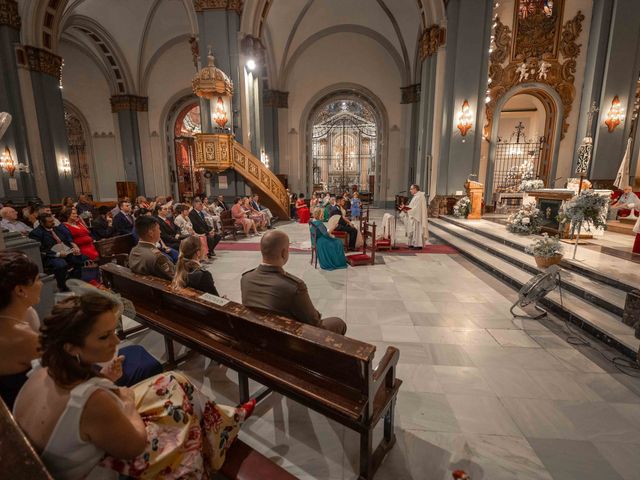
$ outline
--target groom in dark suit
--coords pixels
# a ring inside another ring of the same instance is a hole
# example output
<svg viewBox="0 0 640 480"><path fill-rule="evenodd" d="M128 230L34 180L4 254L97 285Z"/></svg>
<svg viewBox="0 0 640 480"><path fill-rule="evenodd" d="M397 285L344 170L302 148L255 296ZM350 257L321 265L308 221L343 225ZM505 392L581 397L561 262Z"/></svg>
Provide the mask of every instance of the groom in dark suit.
<svg viewBox="0 0 640 480"><path fill-rule="evenodd" d="M205 215L203 209L203 202L198 198L193 199L193 207L188 216L192 224L194 231L199 234L206 235L209 252L208 256L211 257L215 256L214 249L221 239L222 237L214 231L214 229L208 225L205 219Z"/></svg>
<svg viewBox="0 0 640 480"><path fill-rule="evenodd" d="M123 235L128 234L133 232L134 220L131 214L131 202L124 200L118 201L118 207L120 211L113 217L112 226L114 235Z"/></svg>
<svg viewBox="0 0 640 480"><path fill-rule="evenodd" d="M81 254L78 246L74 243L71 235L64 225L55 226L53 216L49 214L43 214L38 217L39 225L28 234L30 238L40 243L40 249L43 259L44 268L52 270L57 282L59 291L69 291L65 284L68 270L72 269L70 275L74 278L81 278L82 267L87 258ZM52 249L57 245L65 245L69 250L61 248Z"/></svg>

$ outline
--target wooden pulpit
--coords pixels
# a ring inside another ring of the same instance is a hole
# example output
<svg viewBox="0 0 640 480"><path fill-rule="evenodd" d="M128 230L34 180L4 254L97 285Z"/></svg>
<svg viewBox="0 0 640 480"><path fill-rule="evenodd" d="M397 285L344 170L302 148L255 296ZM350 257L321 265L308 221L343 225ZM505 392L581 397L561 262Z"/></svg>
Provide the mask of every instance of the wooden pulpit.
<svg viewBox="0 0 640 480"><path fill-rule="evenodd" d="M465 188L468 196L471 202L471 210L467 218L468 219L480 219L482 216L482 202L484 185L481 183L469 180L465 181Z"/></svg>

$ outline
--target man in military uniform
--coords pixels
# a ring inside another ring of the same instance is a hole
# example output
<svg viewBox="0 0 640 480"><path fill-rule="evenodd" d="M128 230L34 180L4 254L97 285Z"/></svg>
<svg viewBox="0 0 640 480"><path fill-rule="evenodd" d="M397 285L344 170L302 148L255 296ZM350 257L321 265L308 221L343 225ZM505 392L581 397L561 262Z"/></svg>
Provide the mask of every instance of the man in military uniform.
<svg viewBox="0 0 640 480"><path fill-rule="evenodd" d="M160 226L158 221L154 216L141 215L135 222L135 229L140 241L131 251L129 257L129 265L131 270L135 273L154 276L165 279L172 280L175 272L175 267L168 258L157 248L157 244L160 239L161 233Z"/></svg>
<svg viewBox="0 0 640 480"><path fill-rule="evenodd" d="M250 308L258 308L271 311L295 320L329 330L344 335L347 328L343 320L335 317L322 319L320 314L315 308L309 296L306 284L300 279L284 271L283 266L287 263L289 256L289 239L286 233L279 230L271 230L262 237L260 245L262 256L262 262L260 266L243 274L241 284L242 304Z"/></svg>

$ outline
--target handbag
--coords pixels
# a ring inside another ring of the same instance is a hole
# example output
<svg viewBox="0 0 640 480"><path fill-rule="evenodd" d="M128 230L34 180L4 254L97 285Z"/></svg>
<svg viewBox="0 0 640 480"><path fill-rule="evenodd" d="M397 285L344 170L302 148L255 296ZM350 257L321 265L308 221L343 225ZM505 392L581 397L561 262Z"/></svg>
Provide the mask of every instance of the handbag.
<svg viewBox="0 0 640 480"><path fill-rule="evenodd" d="M96 284L101 284L101 279L99 267L97 263L93 261L89 260L84 263L81 272L81 279L88 283Z"/></svg>

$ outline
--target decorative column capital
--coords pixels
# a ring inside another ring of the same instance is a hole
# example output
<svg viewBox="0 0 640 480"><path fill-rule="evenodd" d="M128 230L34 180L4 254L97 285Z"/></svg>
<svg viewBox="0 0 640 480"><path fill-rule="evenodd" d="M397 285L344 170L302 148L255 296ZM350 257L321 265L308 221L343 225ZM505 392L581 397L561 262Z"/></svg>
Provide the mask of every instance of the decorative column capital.
<svg viewBox="0 0 640 480"><path fill-rule="evenodd" d="M148 97L144 97L132 95L115 95L110 98L111 104L112 112L129 111L144 112L148 111Z"/></svg>
<svg viewBox="0 0 640 480"><path fill-rule="evenodd" d="M401 104L418 103L420 100L421 84L413 84L405 87L401 87Z"/></svg>
<svg viewBox="0 0 640 480"><path fill-rule="evenodd" d="M434 24L424 30L420 40L420 57L422 61L431 56L436 54L439 47L445 44L446 38L446 29L436 24Z"/></svg>
<svg viewBox="0 0 640 480"><path fill-rule="evenodd" d="M276 90L265 89L263 94L263 98L264 106L276 108L288 108L288 98L289 92L278 91Z"/></svg>
<svg viewBox="0 0 640 480"><path fill-rule="evenodd" d="M27 45L22 46L16 46L16 60L18 65L25 67L32 71L44 73L52 76L60 81L63 61L62 57L54 54L46 50Z"/></svg>
<svg viewBox="0 0 640 480"><path fill-rule="evenodd" d="M21 26L21 19L19 13L18 4L16 0L0 0L0 25L5 25L17 30L20 30Z"/></svg>
<svg viewBox="0 0 640 480"><path fill-rule="evenodd" d="M238 15L242 15L243 5L243 0L194 0L194 7L196 12L202 12L206 10L222 9L235 11Z"/></svg>

